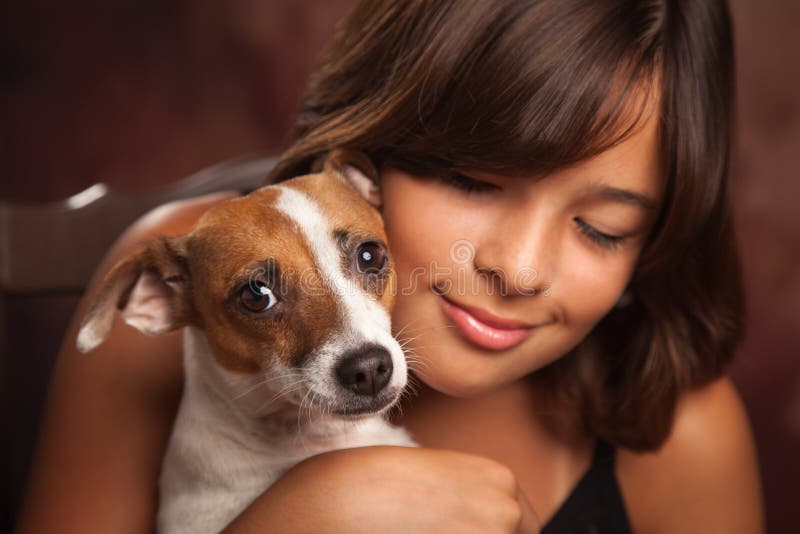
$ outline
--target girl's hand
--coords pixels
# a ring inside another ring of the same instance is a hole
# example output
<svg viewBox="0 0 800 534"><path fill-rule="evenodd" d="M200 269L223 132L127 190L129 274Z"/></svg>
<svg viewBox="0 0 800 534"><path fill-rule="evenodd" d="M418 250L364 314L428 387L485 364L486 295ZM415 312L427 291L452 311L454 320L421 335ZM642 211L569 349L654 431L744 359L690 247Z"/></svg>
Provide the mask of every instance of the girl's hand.
<svg viewBox="0 0 800 534"><path fill-rule="evenodd" d="M434 532L438 534L471 532L480 533L539 533L539 521L533 509L523 495L511 470L498 462L477 456L445 450L382 446L333 451L310 458L294 467L264 493L227 528L225 532L383 532L387 533Z"/></svg>

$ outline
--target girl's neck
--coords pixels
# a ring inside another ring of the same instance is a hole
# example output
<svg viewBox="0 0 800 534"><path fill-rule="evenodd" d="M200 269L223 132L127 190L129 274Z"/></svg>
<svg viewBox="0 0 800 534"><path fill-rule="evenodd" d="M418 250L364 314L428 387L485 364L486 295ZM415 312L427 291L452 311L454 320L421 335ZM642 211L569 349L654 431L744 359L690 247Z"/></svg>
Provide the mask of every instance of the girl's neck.
<svg viewBox="0 0 800 534"><path fill-rule="evenodd" d="M441 441L450 433L457 440L465 434L479 433L487 428L487 424L496 429L513 429L513 432L523 432L537 441L546 442L563 441L564 437L556 437L548 429L537 412L534 383L528 376L474 396L462 398L447 395L432 388L415 377L413 383L416 394L407 396L401 404L401 409L392 410L392 423L405 426L423 445L428 441L431 446L442 445Z"/></svg>
<svg viewBox="0 0 800 534"><path fill-rule="evenodd" d="M402 405L403 413L409 416L413 416L412 412L420 408L425 409L429 406L457 408L460 410L479 407L499 402L506 403L522 404L532 408L534 387L528 376L475 395L464 397L458 397L446 394L431 387L413 374L410 378L411 387L415 393L405 396Z"/></svg>

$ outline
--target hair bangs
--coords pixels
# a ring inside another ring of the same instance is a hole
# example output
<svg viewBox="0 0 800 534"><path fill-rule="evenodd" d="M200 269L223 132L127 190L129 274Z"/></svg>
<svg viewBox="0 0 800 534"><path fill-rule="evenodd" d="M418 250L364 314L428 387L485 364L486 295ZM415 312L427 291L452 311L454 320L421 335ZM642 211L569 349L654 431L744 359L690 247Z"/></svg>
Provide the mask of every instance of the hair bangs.
<svg viewBox="0 0 800 534"><path fill-rule="evenodd" d="M630 13L623 13L623 4L613 8L588 4L565 7L586 11L578 16L564 16L564 2L538 2L532 9L523 2L507 4L501 13L475 15L469 31L482 33L481 39L471 39L473 47L458 54L443 53L431 61L418 95L416 121L381 159L390 164L416 173L434 173L453 168L475 169L506 174L547 173L597 155L627 138L640 122L658 94L656 82L659 76L657 32L653 27L661 18L652 12L641 13L638 24L629 22ZM586 27L570 26L569 21L581 20ZM533 26L542 30L531 32Z"/></svg>

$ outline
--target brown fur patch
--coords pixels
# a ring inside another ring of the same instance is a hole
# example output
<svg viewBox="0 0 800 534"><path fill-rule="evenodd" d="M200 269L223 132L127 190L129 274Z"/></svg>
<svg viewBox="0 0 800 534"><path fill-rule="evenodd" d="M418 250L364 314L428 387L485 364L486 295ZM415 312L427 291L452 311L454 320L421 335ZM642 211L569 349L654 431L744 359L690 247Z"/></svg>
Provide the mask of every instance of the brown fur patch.
<svg viewBox="0 0 800 534"><path fill-rule="evenodd" d="M254 192L246 197L222 204L207 214L193 231L189 242L191 273L195 289L193 304L203 318L203 328L218 362L228 370L251 373L255 372L270 359L277 358L287 365L298 365L309 352L340 326L341 318L334 297L324 283L309 246L297 225L273 207L278 195L277 189L265 188ZM273 258L280 268L276 287L272 287L279 301L273 308L257 314L244 309L238 302L239 291L254 276L261 275L267 258Z"/></svg>

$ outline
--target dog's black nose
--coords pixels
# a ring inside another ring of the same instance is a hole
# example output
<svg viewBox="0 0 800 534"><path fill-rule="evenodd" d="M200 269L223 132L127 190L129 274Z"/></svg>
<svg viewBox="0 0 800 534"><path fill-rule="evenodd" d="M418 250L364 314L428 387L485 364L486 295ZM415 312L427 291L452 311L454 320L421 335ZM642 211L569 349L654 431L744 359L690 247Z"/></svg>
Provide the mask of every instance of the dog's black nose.
<svg viewBox="0 0 800 534"><path fill-rule="evenodd" d="M346 388L360 395L374 396L387 385L392 375L393 367L391 356L385 348L378 346L369 347L348 353L341 361L336 369L336 375L340 383Z"/></svg>

